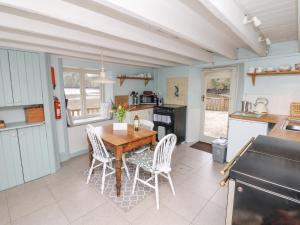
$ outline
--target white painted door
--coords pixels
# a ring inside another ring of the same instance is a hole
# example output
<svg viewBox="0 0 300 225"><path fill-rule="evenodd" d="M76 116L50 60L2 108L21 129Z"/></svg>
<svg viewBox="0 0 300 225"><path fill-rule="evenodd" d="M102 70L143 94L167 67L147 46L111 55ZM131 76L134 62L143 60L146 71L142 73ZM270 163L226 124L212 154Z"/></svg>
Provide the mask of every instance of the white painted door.
<svg viewBox="0 0 300 225"><path fill-rule="evenodd" d="M216 138L223 137L227 137L228 123L228 116L233 110L235 106L237 85L237 71L236 67L226 67L223 68L204 70L204 73L202 85L202 101L201 114L200 137L201 141L209 143Z"/></svg>

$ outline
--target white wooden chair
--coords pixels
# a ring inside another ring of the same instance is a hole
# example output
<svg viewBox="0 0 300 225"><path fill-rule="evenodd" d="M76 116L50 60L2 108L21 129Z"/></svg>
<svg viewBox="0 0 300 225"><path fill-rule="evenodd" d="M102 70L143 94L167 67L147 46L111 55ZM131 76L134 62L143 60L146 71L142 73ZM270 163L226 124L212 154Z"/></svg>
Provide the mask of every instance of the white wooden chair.
<svg viewBox="0 0 300 225"><path fill-rule="evenodd" d="M112 153L108 152L102 140L96 132L95 129L92 125L87 125L86 130L87 134L92 146L93 150L93 158L91 167L90 167L86 183L88 184L90 180L93 170L98 167L102 165L103 165L103 170L101 188L101 193L102 195L104 191L105 177L115 173L115 169L112 167L112 163L115 158ZM128 179L130 179L130 177L128 169L126 163L125 156L123 153L122 157L122 161L123 165L122 169L125 169ZM106 173L107 168L111 170L111 172L110 173ZM97 161L101 162L97 165L96 166L96 161Z"/></svg>
<svg viewBox="0 0 300 225"><path fill-rule="evenodd" d="M159 202L158 179L158 174L168 179L173 195L175 195L175 192L172 180L170 175L171 169L171 157L176 144L177 138L175 134L168 134L160 140L155 149L154 152L149 150L143 152L139 154L135 154L131 157L126 160L131 163L135 164L136 166L135 174L132 193L134 193L137 181L138 181L154 189L155 189L156 201L157 209L159 209ZM139 178L139 169L141 168L151 173L151 177L147 180L143 180ZM155 186L149 183L154 179L155 181Z"/></svg>
<svg viewBox="0 0 300 225"><path fill-rule="evenodd" d="M154 126L154 123L152 121L148 120L140 120L140 125L141 127L146 129L153 130ZM150 150L150 145L146 145L144 146L143 146L135 150L134 153L138 154L145 151L146 150Z"/></svg>

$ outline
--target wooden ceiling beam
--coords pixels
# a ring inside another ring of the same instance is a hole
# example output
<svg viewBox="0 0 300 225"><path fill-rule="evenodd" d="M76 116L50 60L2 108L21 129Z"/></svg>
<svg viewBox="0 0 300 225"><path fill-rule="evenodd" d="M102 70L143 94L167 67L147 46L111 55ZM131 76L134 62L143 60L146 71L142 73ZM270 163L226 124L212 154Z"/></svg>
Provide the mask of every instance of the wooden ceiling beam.
<svg viewBox="0 0 300 225"><path fill-rule="evenodd" d="M260 56L266 56L267 52L267 47L265 42L259 42L258 40L260 33L256 30L252 24L247 25L243 24L243 20L245 15L236 3L235 0L228 0L224 1L216 0L193 0L199 2L205 7L216 17L232 30L238 37L256 53Z"/></svg>
<svg viewBox="0 0 300 225"><path fill-rule="evenodd" d="M92 60L98 62L99 62L99 56L80 52L56 48L50 48L50 47L31 44L25 43L20 42L22 41L16 42L8 40L1 40L1 37L0 39L0 46L5 47L17 48L22 49L40 52L45 52L64 57L68 57L81 59ZM161 66L151 64L147 63L137 62L132 61L123 59L117 59L109 57L103 57L103 61L107 63L121 64L125 65L142 67L153 68L161 68Z"/></svg>
<svg viewBox="0 0 300 225"><path fill-rule="evenodd" d="M126 1L122 0L65 0L77 5L91 9L95 9L99 13L105 13L105 7L113 10L119 13L112 13L113 16L123 18L124 16L136 19L136 21L141 21L145 24L148 24L149 28L156 31L171 35L178 38L183 41L188 42L207 50L218 53L232 59L237 59L237 47L227 35L208 21L206 17L195 12L180 0L175 0L170 3L169 1L137 0ZM97 9L97 4L100 6Z"/></svg>
<svg viewBox="0 0 300 225"><path fill-rule="evenodd" d="M23 11L25 16L27 11L33 19L36 14L36 19L43 20L51 23L51 20L61 21L70 25L71 28L73 25L90 30L92 32L98 32L98 35L104 34L107 35L135 43L156 48L165 51L193 59L208 62L212 62L212 54L200 48L195 47L174 39L166 37L142 28L127 23L105 15L101 14L95 12L71 3L60 0L43 1L25 0L27 1L11 0L2 0L0 4ZM24 24L25 27L28 24Z"/></svg>
<svg viewBox="0 0 300 225"><path fill-rule="evenodd" d="M95 46L94 47L65 41L57 40L47 38L43 38L36 36L32 36L27 34L14 33L7 31L0 31L0 39L5 40L10 40L15 42L22 41L22 43L26 43L34 45L38 45L48 47L54 48L58 48L71 51L75 50L78 52L86 53L87 54L98 55L100 60L101 52L105 56L113 58L130 60L137 62L147 63L160 66L166 66L170 67L178 65L177 64L165 61L142 56L128 54L120 52L116 52L109 50L105 50Z"/></svg>
<svg viewBox="0 0 300 225"><path fill-rule="evenodd" d="M7 8L6 7L5 12L0 12L0 27L6 30L13 30L15 31L29 33L33 36L35 35L52 38L68 41L74 42L85 45L97 46L100 48L110 49L114 51L120 51L126 53L134 54L158 59L166 60L172 62L189 65L193 64L193 60L180 56L156 49L131 43L118 40L102 36L91 34L85 32L64 27L53 24L24 17L17 15L11 14L11 12L6 12Z"/></svg>

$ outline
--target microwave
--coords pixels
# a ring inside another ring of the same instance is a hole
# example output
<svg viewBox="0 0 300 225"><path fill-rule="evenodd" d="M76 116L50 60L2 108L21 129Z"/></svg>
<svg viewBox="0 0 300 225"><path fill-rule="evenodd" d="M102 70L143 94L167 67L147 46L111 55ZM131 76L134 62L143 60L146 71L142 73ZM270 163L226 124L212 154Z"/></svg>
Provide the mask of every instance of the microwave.
<svg viewBox="0 0 300 225"><path fill-rule="evenodd" d="M158 103L158 99L157 95L140 95L140 104L156 104Z"/></svg>

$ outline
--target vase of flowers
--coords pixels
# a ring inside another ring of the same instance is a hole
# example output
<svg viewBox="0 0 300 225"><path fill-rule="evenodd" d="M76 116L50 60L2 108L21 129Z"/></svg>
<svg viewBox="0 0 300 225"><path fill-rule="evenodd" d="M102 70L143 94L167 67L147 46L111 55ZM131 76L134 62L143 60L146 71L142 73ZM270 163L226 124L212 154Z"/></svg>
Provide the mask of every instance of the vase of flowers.
<svg viewBox="0 0 300 225"><path fill-rule="evenodd" d="M113 123L113 130L127 130L127 123L124 123L125 117L126 119L126 114L128 110L128 105L126 102L125 104L117 106L113 104L112 109L113 114L114 112L115 118L116 118L118 122Z"/></svg>

